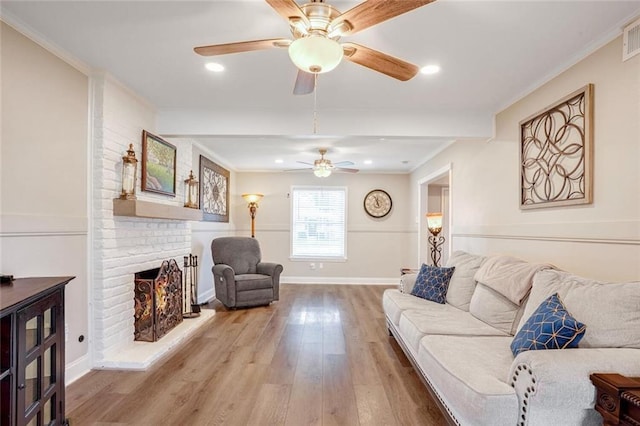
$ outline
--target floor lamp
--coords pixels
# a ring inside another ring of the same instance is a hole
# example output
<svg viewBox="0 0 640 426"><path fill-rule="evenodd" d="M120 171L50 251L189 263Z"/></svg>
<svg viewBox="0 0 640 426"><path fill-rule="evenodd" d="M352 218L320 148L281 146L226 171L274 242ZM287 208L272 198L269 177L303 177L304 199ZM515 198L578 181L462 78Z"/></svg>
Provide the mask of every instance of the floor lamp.
<svg viewBox="0 0 640 426"><path fill-rule="evenodd" d="M439 235L442 229L442 223L443 217L442 213L426 213L427 221L427 226L431 235L428 236L428 240L430 244L430 253L433 266L439 266L442 254L442 246L445 240L444 236Z"/></svg>
<svg viewBox="0 0 640 426"><path fill-rule="evenodd" d="M248 206L251 219L251 237L255 239L255 219L258 206L258 201L264 196L261 194L242 194L242 197L248 202Z"/></svg>

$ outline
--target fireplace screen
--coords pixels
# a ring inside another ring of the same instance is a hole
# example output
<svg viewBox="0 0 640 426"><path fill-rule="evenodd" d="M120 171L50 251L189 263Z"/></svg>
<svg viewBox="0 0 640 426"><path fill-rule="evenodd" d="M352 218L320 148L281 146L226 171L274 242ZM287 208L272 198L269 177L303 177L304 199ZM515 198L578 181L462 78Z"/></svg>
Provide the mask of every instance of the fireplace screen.
<svg viewBox="0 0 640 426"><path fill-rule="evenodd" d="M134 341L156 341L167 333L183 320L182 303L182 273L174 259L163 261L161 267L141 272L135 274L135 326Z"/></svg>

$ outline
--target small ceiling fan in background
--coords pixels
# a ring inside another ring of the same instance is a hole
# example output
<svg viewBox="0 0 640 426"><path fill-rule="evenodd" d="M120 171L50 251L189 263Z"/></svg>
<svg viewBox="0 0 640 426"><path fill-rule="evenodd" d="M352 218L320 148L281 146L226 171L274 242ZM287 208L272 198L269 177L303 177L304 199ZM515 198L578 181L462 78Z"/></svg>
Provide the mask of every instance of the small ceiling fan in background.
<svg viewBox="0 0 640 426"><path fill-rule="evenodd" d="M329 177L333 172L356 173L360 170L359 169L347 168L343 166L351 166L355 164L350 161L342 161L334 164L323 156L327 153L327 149L321 148L319 151L321 158L314 161L314 163L310 163L301 161L297 161L298 163L311 166L310 168L291 169L285 171L290 171L313 170L313 173L318 177Z"/></svg>
<svg viewBox="0 0 640 426"><path fill-rule="evenodd" d="M195 47L194 51L203 56L212 56L275 48L288 48L290 58L299 69L294 88L294 94L308 94L314 92L317 74L331 71L339 64L343 57L352 62L379 72L402 81L409 80L417 74L419 68L415 65L376 50L354 43L338 43L340 37L351 35L392 18L430 3L436 0L366 0L346 12L342 13L322 0L314 0L300 7L294 0L265 0L272 8L288 21L293 39L277 38Z"/></svg>

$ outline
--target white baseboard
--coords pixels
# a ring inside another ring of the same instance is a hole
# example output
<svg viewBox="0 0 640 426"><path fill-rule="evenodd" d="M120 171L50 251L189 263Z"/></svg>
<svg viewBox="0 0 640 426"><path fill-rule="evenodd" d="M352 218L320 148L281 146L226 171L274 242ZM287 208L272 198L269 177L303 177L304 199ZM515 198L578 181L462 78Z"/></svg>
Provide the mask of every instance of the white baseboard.
<svg viewBox="0 0 640 426"><path fill-rule="evenodd" d="M283 284L327 284L350 285L399 285L399 277L387 278L348 277L302 277L282 276L280 282Z"/></svg>
<svg viewBox="0 0 640 426"><path fill-rule="evenodd" d="M90 358L88 354L86 354L72 362L68 363L65 367L65 386L69 385L84 375L88 373L91 369Z"/></svg>
<svg viewBox="0 0 640 426"><path fill-rule="evenodd" d="M199 291L198 296L198 302L199 304L203 304L207 303L215 298L215 293L213 288L212 288L207 291L200 293Z"/></svg>

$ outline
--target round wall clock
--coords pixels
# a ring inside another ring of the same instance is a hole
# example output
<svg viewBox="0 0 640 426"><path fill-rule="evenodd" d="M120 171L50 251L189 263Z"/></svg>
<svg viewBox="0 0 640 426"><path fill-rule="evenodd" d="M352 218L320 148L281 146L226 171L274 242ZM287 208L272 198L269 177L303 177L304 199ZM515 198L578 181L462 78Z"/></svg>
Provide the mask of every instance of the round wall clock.
<svg viewBox="0 0 640 426"><path fill-rule="evenodd" d="M386 191L380 189L376 189L371 191L365 196L364 201L364 208L367 214L375 218L381 218L387 215L391 211L392 205L392 200L390 196Z"/></svg>

